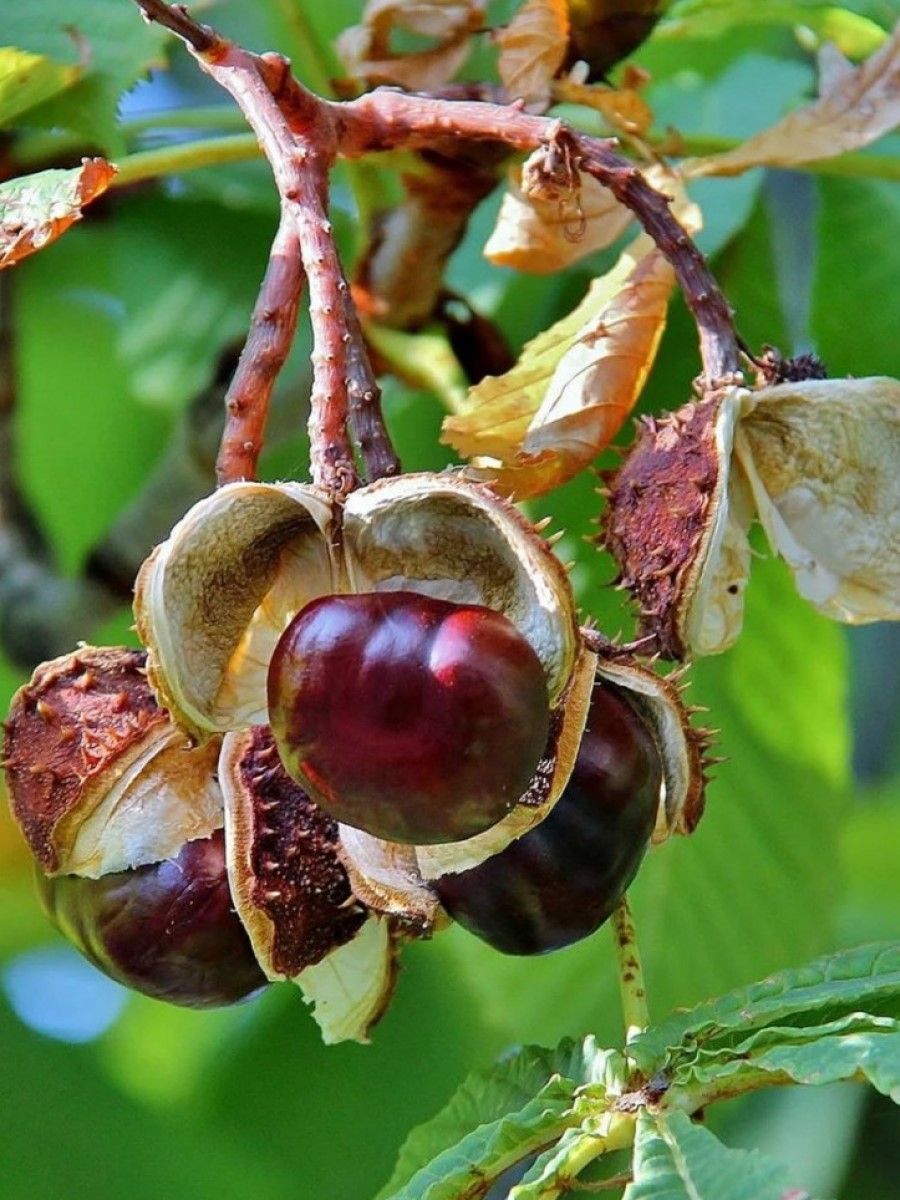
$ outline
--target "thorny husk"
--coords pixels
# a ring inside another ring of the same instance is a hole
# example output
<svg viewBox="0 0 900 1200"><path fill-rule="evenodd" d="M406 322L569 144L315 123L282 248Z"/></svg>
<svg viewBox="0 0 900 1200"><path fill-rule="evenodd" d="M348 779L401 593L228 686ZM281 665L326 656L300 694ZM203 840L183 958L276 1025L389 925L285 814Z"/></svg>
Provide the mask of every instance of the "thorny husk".
<svg viewBox="0 0 900 1200"><path fill-rule="evenodd" d="M363 1040L386 1006L394 983L397 940L429 932L427 922L391 922L371 912L355 897L339 857L337 828L283 772L267 727L255 727L244 734L212 737L197 748L157 703L146 679L145 653L128 649L86 647L40 667L15 697L6 726L5 763L11 806L42 875L62 881L55 889L43 884L48 906L66 908L65 927L80 948L114 976L162 998L178 1001L171 964L162 963L154 976L137 926L134 931L134 975L107 956L91 923L107 902L107 893L92 883L108 880L122 895L131 878L139 889L152 866L178 860L184 848L224 831L230 895L264 974L271 979L292 979L315 1010L325 1041ZM195 899L192 879L184 878L185 900L172 901L172 921L195 920L212 881L198 879ZM115 914L118 954L128 963L127 905L123 899ZM247 967L242 962L233 999L241 998ZM177 945L178 928L166 926L167 937ZM205 871L208 856L193 856ZM233 937L222 945L234 954Z"/></svg>
<svg viewBox="0 0 900 1200"><path fill-rule="evenodd" d="M900 383L888 378L826 380L808 377L754 390L725 388L659 418L643 418L636 441L620 468L608 474L608 505L603 515L601 539L619 564L619 582L633 593L639 607L639 636L651 636L664 656L675 659L727 650L740 634L751 556L748 534L754 518L762 524L772 548L790 564L800 593L828 617L853 624L900 617L900 569L896 552L900 486L896 465L900 451Z"/></svg>

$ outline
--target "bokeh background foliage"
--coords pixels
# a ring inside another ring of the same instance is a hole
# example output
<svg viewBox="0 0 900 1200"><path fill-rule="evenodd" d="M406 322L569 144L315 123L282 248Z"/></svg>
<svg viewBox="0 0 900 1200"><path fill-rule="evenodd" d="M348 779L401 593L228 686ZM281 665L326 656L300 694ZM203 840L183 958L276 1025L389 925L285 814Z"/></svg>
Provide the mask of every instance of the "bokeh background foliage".
<svg viewBox="0 0 900 1200"><path fill-rule="evenodd" d="M63 1195L351 1200L375 1194L410 1127L435 1112L465 1073L518 1043L592 1032L612 1043L620 1033L608 931L568 951L535 961L503 959L457 929L408 952L395 1002L368 1047L325 1048L296 994L286 985L235 1011L203 1016L120 995L86 975L43 922L32 896L29 864L4 807L0 816L0 1198L58 1200ZM652 852L632 892L655 1016L842 945L898 933L900 898L893 852L900 829L896 742L897 699L889 632L872 628L851 639L802 604L779 563L763 559L754 565L744 637L733 651L694 668L691 700L710 707L728 762L719 768L698 835ZM220 355L244 329L274 226L275 199L260 163L204 170L118 192L98 204L78 229L15 269L16 434L22 483L66 571L73 572L152 469L184 405L209 383ZM708 181L697 189L707 217L703 239L749 343L818 350L835 373L900 375L900 193L887 182L756 171L741 179ZM653 37L634 58L654 76L646 92L661 129L671 122L690 135L746 135L808 97L815 81L809 34L788 23L737 21L718 36ZM76 17L93 50L84 78L18 120L28 127L7 145L37 155L48 128L62 124L70 147L123 152L126 138L114 120L120 94L171 54L174 71L156 74L125 96L122 113L218 102L177 48L143 26L127 0L89 0ZM880 1197L892 1171L888 1112L852 1085L801 1096L792 1092L727 1107L718 1118L732 1144L757 1144L790 1161L793 1177L816 1195ZM613 254L600 254L561 277L534 279L487 267L479 252L498 202L487 201L451 264L450 282L496 319L515 347L567 310ZM613 569L585 540L600 503L586 475L535 506L561 528L581 603L610 633L628 625L618 594L603 588ZM360 14L352 0L262 0L250 5L227 0L214 6L218 26L254 47L296 51L298 9L326 43ZM441 468L449 458L438 442L441 409L433 396L388 382L387 411L407 468ZM677 301L642 406L650 411L683 403L697 369L695 333ZM282 387L291 422L265 461L270 478L305 473L304 409L308 340L303 330ZM39 9L0 0L1 41L67 62L73 46L52 32L69 6L50 0ZM339 182L335 214L348 248L353 242L353 210ZM842 5L887 26L892 2ZM0 684L4 705L21 675L2 663ZM96 639L129 637L125 610ZM900 154L896 134L876 147L880 154Z"/></svg>

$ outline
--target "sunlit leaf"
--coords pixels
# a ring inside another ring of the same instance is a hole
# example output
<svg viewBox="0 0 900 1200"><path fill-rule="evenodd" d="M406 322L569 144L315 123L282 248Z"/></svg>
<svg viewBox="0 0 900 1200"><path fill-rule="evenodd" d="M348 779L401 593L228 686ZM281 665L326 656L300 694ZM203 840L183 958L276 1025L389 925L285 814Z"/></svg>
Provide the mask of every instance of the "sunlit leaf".
<svg viewBox="0 0 900 1200"><path fill-rule="evenodd" d="M686 1011L677 1012L635 1038L629 1049L642 1070L690 1073L704 1056L721 1051L733 1052L743 1047L748 1037L759 1031L770 1034L782 1027L791 1029L798 1038L802 1030L820 1028L853 1015L871 1013L900 1018L900 943L888 942L842 951L781 972Z"/></svg>
<svg viewBox="0 0 900 1200"><path fill-rule="evenodd" d="M80 69L76 66L55 63L48 58L11 47L1 47L0 52L0 126L5 126L18 116L67 88L79 77Z"/></svg>
<svg viewBox="0 0 900 1200"><path fill-rule="evenodd" d="M502 377L489 377L471 389L464 410L446 419L443 438L463 455L476 457L474 465L502 490L522 498L551 490L583 469L611 441L634 406L652 364L664 325L674 278L672 268L644 234L624 253L610 273L594 281L585 299L572 313L528 344L515 368Z"/></svg>
<svg viewBox="0 0 900 1200"><path fill-rule="evenodd" d="M542 1092L556 1075L567 1081L566 1085L598 1082L597 1068L602 1065L603 1051L599 1056L593 1037L580 1042L566 1040L553 1050L529 1045L485 1070L473 1073L464 1081L445 1107L433 1118L414 1129L401 1149L395 1170L379 1196L389 1197L406 1187L410 1180L437 1158L480 1127L503 1119L506 1115L520 1110Z"/></svg>
<svg viewBox="0 0 900 1200"><path fill-rule="evenodd" d="M682 167L686 176L734 175L756 166L793 166L829 158L865 147L900 123L900 28L899 24L893 34L877 52L854 69L836 69L833 55L827 59L828 67L818 101L789 114L777 123L728 152L685 162Z"/></svg>
<svg viewBox="0 0 900 1200"><path fill-rule="evenodd" d="M81 216L82 209L107 189L117 169L103 158L84 159L81 167L68 170L50 170L19 178L0 186L0 267L10 266L56 240Z"/></svg>
<svg viewBox="0 0 900 1200"><path fill-rule="evenodd" d="M511 1167L560 1137L567 1128L580 1124L581 1119L575 1108L576 1083L554 1074L538 1093L519 1107L496 1118L469 1128L468 1132L459 1131L452 1144L432 1159L397 1190L382 1193L386 1200L457 1200L474 1187L486 1192L491 1183Z"/></svg>
<svg viewBox="0 0 900 1200"><path fill-rule="evenodd" d="M498 70L510 98L520 98L530 102L544 100L549 94L550 83L562 64L566 51L569 24L566 0L527 0L510 23L497 33L496 40L500 48Z"/></svg>
<svg viewBox="0 0 900 1200"><path fill-rule="evenodd" d="M875 21L841 6L824 4L817 0L795 0L785 3L769 0L764 5L749 0L681 0L671 6L655 35L661 39L702 38L718 38L752 24L799 26L817 36L823 41L834 43L844 53L855 58L863 57L875 51L885 41L886 33Z"/></svg>
<svg viewBox="0 0 900 1200"><path fill-rule="evenodd" d="M785 1200L790 1183L785 1170L779 1163L759 1153L728 1149L709 1131L695 1124L682 1112L669 1112L653 1117L643 1113L638 1121L632 1182L626 1190L624 1200Z"/></svg>
<svg viewBox="0 0 900 1200"><path fill-rule="evenodd" d="M67 90L50 98L32 116L43 127L57 127L73 130L84 136L89 145L113 153L123 149L117 129L117 112L121 93L133 85L149 67L164 65L163 47L174 47L174 40L162 26L142 21L134 5L115 0L80 0L76 6L65 0L41 0L40 5L13 0L0 0L0 28L4 42L78 69L81 77Z"/></svg>

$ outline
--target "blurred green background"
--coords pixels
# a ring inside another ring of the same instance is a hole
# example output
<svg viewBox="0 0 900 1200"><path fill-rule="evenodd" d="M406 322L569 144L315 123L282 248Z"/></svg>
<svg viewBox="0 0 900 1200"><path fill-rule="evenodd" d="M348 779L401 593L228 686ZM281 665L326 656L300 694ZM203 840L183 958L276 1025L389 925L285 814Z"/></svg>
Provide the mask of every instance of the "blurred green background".
<svg viewBox="0 0 900 1200"><path fill-rule="evenodd" d="M0 821L0 1200L59 1200L68 1196L362 1200L381 1186L406 1131L437 1109L465 1074L515 1044L592 1031L612 1042L621 1036L608 930L572 949L535 961L504 959L457 929L408 951L394 1003L368 1046L324 1047L298 995L287 984L236 1010L203 1016L126 994L80 961L47 927L33 898L28 857L3 805ZM694 668L691 700L710 707L724 755L698 835L652 852L632 892L655 1016L825 951L900 932L897 629L874 627L850 633L816 616L796 595L786 569L764 556L754 563L744 636L732 652ZM123 506L140 490L188 402L209 383L220 355L244 330L274 227L277 204L262 163L203 170L113 193L57 244L15 268L16 446L22 485L66 572L74 574ZM707 220L702 240L750 344L819 352L834 374L900 374L900 193L887 180L757 171L696 187ZM646 92L661 131L670 123L689 135L746 136L814 94L814 29L796 30L794 23L739 20L717 38L655 36L633 58L653 75ZM790 1162L792 1177L816 1196L883 1198L900 1175L900 1142L893 1110L854 1084L761 1096L725 1107L710 1118L733 1145L757 1145ZM62 124L70 149L125 149L113 121L118 98L166 48L174 66L127 92L121 110L126 119L163 108L224 103L171 41L142 27L128 0L90 0L77 8L94 55L88 79L28 114L28 129L6 143L7 170L21 146L53 148L42 131ZM535 279L488 267L479 254L499 201L486 201L451 264L449 282L495 319L515 347L566 311L615 254L598 254L560 277ZM257 49L278 47L304 65L298 12L325 44L360 16L357 2L300 0L230 1L209 13L222 30ZM613 566L585 541L600 502L587 475L534 507L555 517L582 605L610 634L628 625L617 595L604 588ZM435 398L388 381L385 405L406 469L441 468L450 460L438 441L441 410ZM282 387L280 436L265 462L268 478L304 475L308 336L303 330ZM684 403L698 368L695 331L678 301L641 406L652 411ZM70 7L57 0L33 7L0 0L0 41L71 60L74 49L50 32ZM347 247L355 230L349 192L337 179L335 219ZM897 15L895 3L844 5L885 26ZM84 632L98 642L129 638L125 609L105 629ZM3 705L24 675L2 663L0 689ZM898 163L900 135L874 148ZM155 145L169 135L147 134L131 148Z"/></svg>

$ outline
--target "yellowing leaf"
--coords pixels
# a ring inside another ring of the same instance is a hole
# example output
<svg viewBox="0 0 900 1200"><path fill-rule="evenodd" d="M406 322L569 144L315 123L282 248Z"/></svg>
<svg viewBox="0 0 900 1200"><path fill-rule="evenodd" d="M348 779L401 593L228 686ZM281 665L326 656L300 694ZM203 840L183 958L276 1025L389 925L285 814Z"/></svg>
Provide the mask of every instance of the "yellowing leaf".
<svg viewBox="0 0 900 1200"><path fill-rule="evenodd" d="M612 440L635 404L650 369L665 324L667 305L674 281L673 270L645 234L640 236L606 275L594 281L584 300L573 312L527 345L517 365L504 376L487 378L471 389L463 409L444 421L443 440L465 455L473 456L476 473L519 499L544 493L577 474Z"/></svg>
<svg viewBox="0 0 900 1200"><path fill-rule="evenodd" d="M628 135L639 136L646 134L652 125L653 111L635 87L614 88L601 84L585 85L564 77L553 84L554 99L559 102L579 104L599 111L610 128Z"/></svg>
<svg viewBox="0 0 900 1200"><path fill-rule="evenodd" d="M58 64L43 56L11 47L1 47L0 52L0 126L6 126L15 118L33 108L74 83L80 75L80 67Z"/></svg>
<svg viewBox="0 0 900 1200"><path fill-rule="evenodd" d="M746 394L735 440L735 454L751 486L760 520L772 546L792 568L799 592L827 616L853 624L900 617L900 382L887 378L821 380L784 384Z"/></svg>
<svg viewBox="0 0 900 1200"><path fill-rule="evenodd" d="M412 90L429 90L437 88L450 80L464 63L469 51L470 35L483 24L483 0L370 0L363 13L363 22L344 31L337 40L337 52L349 74L370 84L391 83ZM411 53L399 53L391 47L391 37L395 30L436 40L436 46Z"/></svg>
<svg viewBox="0 0 900 1200"><path fill-rule="evenodd" d="M84 159L81 167L68 170L49 170L13 180L0 186L0 268L9 266L49 244L64 233L81 215L81 209L107 189L116 172L116 167L102 158Z"/></svg>
<svg viewBox="0 0 900 1200"><path fill-rule="evenodd" d="M829 57L820 97L815 103L790 113L776 124L728 152L685 162L681 167L687 177L735 175L758 165L792 166L832 157L863 148L900 124L900 28L899 24L893 34L877 52L854 69L835 69L833 56Z"/></svg>
<svg viewBox="0 0 900 1200"><path fill-rule="evenodd" d="M528 0L510 23L495 35L500 49L498 71L511 99L519 98L528 102L543 101L549 97L550 83L561 66L567 50L569 23L566 0Z"/></svg>

